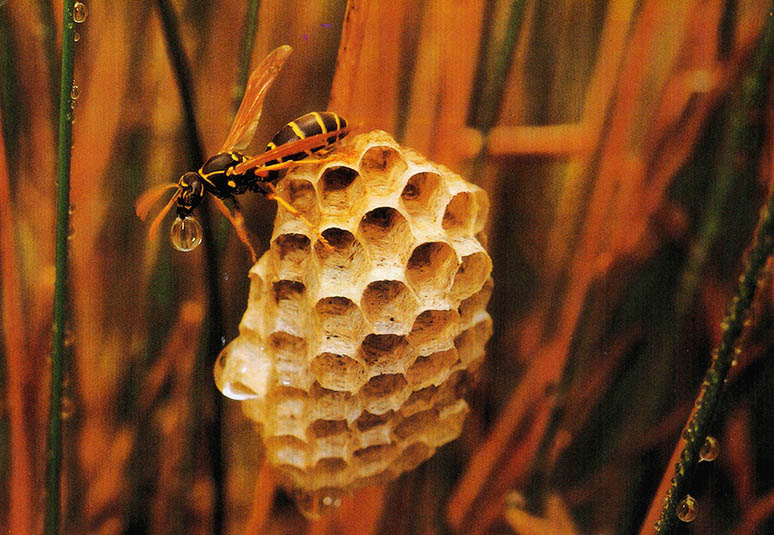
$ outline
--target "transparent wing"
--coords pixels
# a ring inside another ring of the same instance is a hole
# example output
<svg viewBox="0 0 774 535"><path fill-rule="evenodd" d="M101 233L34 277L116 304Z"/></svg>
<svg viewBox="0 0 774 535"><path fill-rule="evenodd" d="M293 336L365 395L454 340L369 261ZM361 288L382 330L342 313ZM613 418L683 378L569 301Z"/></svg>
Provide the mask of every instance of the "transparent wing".
<svg viewBox="0 0 774 535"><path fill-rule="evenodd" d="M230 130L222 147L221 152L233 150L241 151L246 149L253 137L260 118L264 99L269 88L274 80L278 75L284 63L292 52L292 47L284 45L273 50L252 73L248 81L245 93Z"/></svg>

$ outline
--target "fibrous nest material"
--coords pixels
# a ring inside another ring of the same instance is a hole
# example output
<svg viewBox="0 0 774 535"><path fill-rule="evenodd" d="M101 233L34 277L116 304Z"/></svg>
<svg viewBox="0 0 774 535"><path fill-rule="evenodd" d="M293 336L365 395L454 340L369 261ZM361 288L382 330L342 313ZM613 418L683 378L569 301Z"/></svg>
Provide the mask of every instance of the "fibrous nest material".
<svg viewBox="0 0 774 535"><path fill-rule="evenodd" d="M269 461L280 470L306 514L315 515L336 506L342 493L395 478L432 456L436 448L458 437L469 406L463 397L484 357L484 346L491 333L491 319L485 309L492 291L491 260L482 244L488 205L487 193L452 172L399 145L385 132L373 131L344 140L318 164L299 165L278 183L279 192L322 232L328 247L308 224L279 207L270 248L250 270L251 289L239 336L224 349L215 366L216 384L226 396L243 400L244 413L259 424Z"/></svg>

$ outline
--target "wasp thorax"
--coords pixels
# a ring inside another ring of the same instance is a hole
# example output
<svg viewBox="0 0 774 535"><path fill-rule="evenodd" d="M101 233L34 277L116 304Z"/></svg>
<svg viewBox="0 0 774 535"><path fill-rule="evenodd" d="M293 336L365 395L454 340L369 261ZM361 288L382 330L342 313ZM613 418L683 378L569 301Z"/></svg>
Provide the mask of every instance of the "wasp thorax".
<svg viewBox="0 0 774 535"><path fill-rule="evenodd" d="M200 224L197 219L189 215L183 218L177 217L171 226L170 235L172 244L178 251L189 252L197 248L202 241L203 232Z"/></svg>
<svg viewBox="0 0 774 535"><path fill-rule="evenodd" d="M337 506L343 493L363 486L383 483L422 463L442 445L459 436L468 407L463 395L475 380L493 324L485 308L492 291L491 260L483 246L488 204L486 192L458 175L397 144L389 135L375 130L342 141L318 164L291 169L277 185L278 193L322 231L326 246L308 224L283 209L278 209L270 250L250 269L251 289L239 336L224 349L215 368L216 384L226 396L240 400L247 416L260 423L268 461L278 468L306 515L317 516Z"/></svg>

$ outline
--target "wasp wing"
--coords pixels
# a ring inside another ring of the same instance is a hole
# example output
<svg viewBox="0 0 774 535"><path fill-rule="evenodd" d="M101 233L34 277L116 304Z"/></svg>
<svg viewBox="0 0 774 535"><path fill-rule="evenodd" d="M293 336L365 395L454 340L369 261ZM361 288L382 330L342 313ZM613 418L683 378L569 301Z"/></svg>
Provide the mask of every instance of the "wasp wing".
<svg viewBox="0 0 774 535"><path fill-rule="evenodd" d="M273 81L278 75L284 63L292 52L292 47L284 45L273 50L251 74L241 103L237 112L233 123L220 152L235 150L240 151L246 149L253 137L261 115L262 107L266 94Z"/></svg>

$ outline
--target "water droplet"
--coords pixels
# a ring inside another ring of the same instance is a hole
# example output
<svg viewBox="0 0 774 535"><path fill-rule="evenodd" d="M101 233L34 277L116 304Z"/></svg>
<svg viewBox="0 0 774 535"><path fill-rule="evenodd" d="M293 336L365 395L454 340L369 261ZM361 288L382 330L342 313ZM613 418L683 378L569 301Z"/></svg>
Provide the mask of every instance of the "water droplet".
<svg viewBox="0 0 774 535"><path fill-rule="evenodd" d="M176 218L171 227L170 233L172 244L178 251L189 252L197 248L201 242L203 233L200 223L193 217L189 215L183 219Z"/></svg>
<svg viewBox="0 0 774 535"><path fill-rule="evenodd" d="M64 347L71 347L74 343L75 339L75 335L72 328L66 326L63 332L63 343Z"/></svg>
<svg viewBox="0 0 774 535"><path fill-rule="evenodd" d="M707 436L704 443L701 448L699 453L700 461L705 461L709 462L713 461L718 457L720 448L719 443L715 438L711 436Z"/></svg>
<svg viewBox="0 0 774 535"><path fill-rule="evenodd" d="M223 395L231 399L238 400L256 399L260 395L247 384L250 378L249 371L239 353L239 346L236 340L223 349L216 360L214 367L214 376L216 385Z"/></svg>
<svg viewBox="0 0 774 535"><path fill-rule="evenodd" d="M80 41L80 35L77 31L75 32L74 33L73 38L74 42L76 42Z"/></svg>
<svg viewBox="0 0 774 535"><path fill-rule="evenodd" d="M77 105L77 101L75 100L71 100L70 103L70 107L71 109L75 109Z"/></svg>
<svg viewBox="0 0 774 535"><path fill-rule="evenodd" d="M73 100L77 100L79 98L80 94L80 89L78 85L74 84L73 84L70 95Z"/></svg>
<svg viewBox="0 0 774 535"><path fill-rule="evenodd" d="M694 521L697 515L697 505L696 501L692 496L688 494L678 503L676 514L679 520L688 523Z"/></svg>
<svg viewBox="0 0 774 535"><path fill-rule="evenodd" d="M73 6L73 21L77 23L83 23L87 18L88 14L88 10L86 5L80 1L76 1Z"/></svg>
<svg viewBox="0 0 774 535"><path fill-rule="evenodd" d="M686 428L688 427L684 428L681 434L682 439L687 441L690 439L691 435L691 434L688 428Z"/></svg>
<svg viewBox="0 0 774 535"><path fill-rule="evenodd" d="M324 488L314 492L296 491L292 494L299 510L305 517L312 520L317 519L337 509L341 504L343 493L342 489L332 488Z"/></svg>
<svg viewBox="0 0 774 535"><path fill-rule="evenodd" d="M73 204L69 204L68 209L68 211L69 215L73 215L75 210L75 208Z"/></svg>
<svg viewBox="0 0 774 535"><path fill-rule="evenodd" d="M76 231L76 230L71 220L69 223L68 229L68 233L67 237L70 241L74 238Z"/></svg>
<svg viewBox="0 0 774 535"><path fill-rule="evenodd" d="M76 408L72 398L66 396L61 399L61 409L60 413L63 420L67 420L73 416Z"/></svg>

